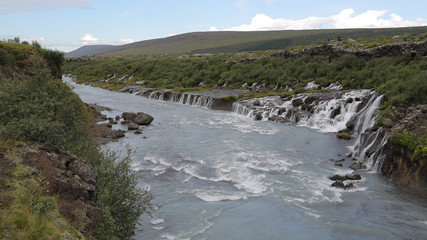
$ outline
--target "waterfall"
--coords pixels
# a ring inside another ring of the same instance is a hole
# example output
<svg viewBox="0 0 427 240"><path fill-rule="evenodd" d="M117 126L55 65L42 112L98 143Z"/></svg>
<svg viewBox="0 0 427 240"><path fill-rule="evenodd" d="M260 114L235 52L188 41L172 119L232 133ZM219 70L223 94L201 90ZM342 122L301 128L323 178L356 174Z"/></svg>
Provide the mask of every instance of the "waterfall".
<svg viewBox="0 0 427 240"><path fill-rule="evenodd" d="M151 99L164 100L168 100L179 103L180 104L189 105L207 108L210 109L212 104L215 99L216 98L195 93L171 93L170 94L168 90L157 90L159 91L154 91L147 97ZM168 97L165 97L166 93L168 93Z"/></svg>
<svg viewBox="0 0 427 240"><path fill-rule="evenodd" d="M365 112L371 109L370 107L376 98L375 92L370 90L355 90L351 91L337 91L325 93L308 93L295 95L290 99L283 100L279 97L267 97L255 99L250 99L233 103L233 112L252 118L260 116L265 120L270 120L282 122L287 122L303 126L319 129L325 132L336 132L340 130L346 129L346 123L358 114L363 115L365 114L360 112ZM360 106L368 101L368 105L360 111L358 111ZM364 123L373 117L366 117L366 120L360 122ZM376 104L372 109L379 108Z"/></svg>

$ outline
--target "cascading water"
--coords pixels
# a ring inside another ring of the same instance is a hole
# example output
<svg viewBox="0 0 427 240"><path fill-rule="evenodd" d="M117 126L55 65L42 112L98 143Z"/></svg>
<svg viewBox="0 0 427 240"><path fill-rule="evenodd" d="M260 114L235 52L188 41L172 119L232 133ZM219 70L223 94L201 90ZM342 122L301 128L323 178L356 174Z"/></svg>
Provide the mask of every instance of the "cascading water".
<svg viewBox="0 0 427 240"><path fill-rule="evenodd" d="M376 95L374 91L368 90L355 90L351 91L340 91L324 93L303 94L299 94L288 100L284 100L279 97L267 97L256 99L250 99L233 103L233 112L253 118L260 116L269 120L284 122L288 122L294 124L319 129L325 132L336 132L340 130L346 129L346 123L351 120L354 116L358 115L366 117L365 113L376 99ZM364 102L368 102L367 106L361 110L357 111ZM372 117L360 122L370 121ZM379 108L375 104L372 109Z"/></svg>

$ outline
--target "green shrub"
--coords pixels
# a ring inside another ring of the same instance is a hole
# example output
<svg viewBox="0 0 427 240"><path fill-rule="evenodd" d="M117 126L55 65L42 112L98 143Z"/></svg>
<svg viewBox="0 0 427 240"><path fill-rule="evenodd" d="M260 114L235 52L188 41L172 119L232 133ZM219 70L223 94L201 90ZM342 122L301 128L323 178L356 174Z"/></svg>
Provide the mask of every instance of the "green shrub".
<svg viewBox="0 0 427 240"><path fill-rule="evenodd" d="M147 189L141 189L137 187L138 181L141 177L138 173L131 170L131 152L128 148L127 156L119 160L118 154L114 152L108 151L97 158L92 160L91 164L95 169L97 177L97 198L96 205L102 209L102 221L96 227L95 236L100 239L109 239L113 238L122 239L128 239L134 234L134 230L140 219L141 214L146 213L150 216L155 207L151 202L154 198Z"/></svg>

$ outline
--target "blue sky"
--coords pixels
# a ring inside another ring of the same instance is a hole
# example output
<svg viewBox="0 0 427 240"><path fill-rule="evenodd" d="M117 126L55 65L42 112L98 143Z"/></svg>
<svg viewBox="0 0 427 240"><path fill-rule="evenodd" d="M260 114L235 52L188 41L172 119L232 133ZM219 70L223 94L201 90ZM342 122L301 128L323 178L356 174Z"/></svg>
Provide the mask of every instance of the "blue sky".
<svg viewBox="0 0 427 240"><path fill-rule="evenodd" d="M18 36L30 42L36 39L43 47L65 51L69 51L88 44L121 44L156 38L161 38L182 33L213 30L218 31L231 30L244 31L294 29L343 28L368 27L394 27L427 25L427 0L389 0L385 1L365 0L210 0L89 0L0 0L0 39Z"/></svg>

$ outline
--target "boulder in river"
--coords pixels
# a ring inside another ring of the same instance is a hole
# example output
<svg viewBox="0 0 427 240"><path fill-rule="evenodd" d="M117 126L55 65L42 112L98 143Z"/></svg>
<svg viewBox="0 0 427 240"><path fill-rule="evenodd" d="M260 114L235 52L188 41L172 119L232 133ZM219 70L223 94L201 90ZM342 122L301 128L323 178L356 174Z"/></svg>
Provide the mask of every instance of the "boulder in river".
<svg viewBox="0 0 427 240"><path fill-rule="evenodd" d="M134 121L134 120L137 116L137 114L132 112L126 112L122 113L122 116L124 120L129 120Z"/></svg>
<svg viewBox="0 0 427 240"><path fill-rule="evenodd" d="M346 176L345 177L349 180L361 180L361 178L360 174L353 174L348 173L344 175Z"/></svg>
<svg viewBox="0 0 427 240"><path fill-rule="evenodd" d="M133 123L128 124L128 130L138 130L139 128L139 126L135 123L131 122Z"/></svg>
<svg viewBox="0 0 427 240"><path fill-rule="evenodd" d="M365 169L367 168L366 165L365 165L361 162L353 162L355 163L351 164L350 168L354 170Z"/></svg>
<svg viewBox="0 0 427 240"><path fill-rule="evenodd" d="M141 112L139 112L134 120L135 123L139 125L149 125L154 119L151 115Z"/></svg>

